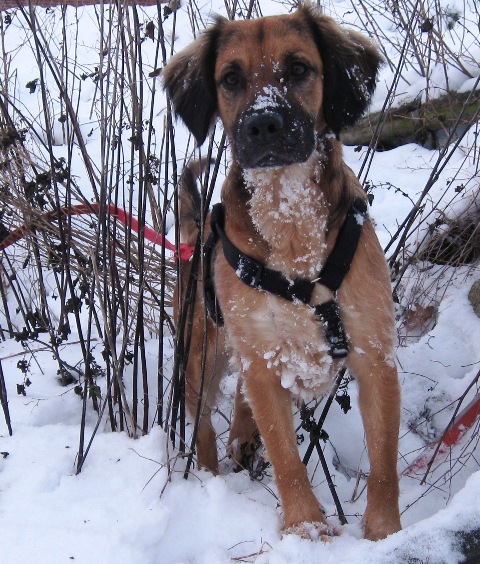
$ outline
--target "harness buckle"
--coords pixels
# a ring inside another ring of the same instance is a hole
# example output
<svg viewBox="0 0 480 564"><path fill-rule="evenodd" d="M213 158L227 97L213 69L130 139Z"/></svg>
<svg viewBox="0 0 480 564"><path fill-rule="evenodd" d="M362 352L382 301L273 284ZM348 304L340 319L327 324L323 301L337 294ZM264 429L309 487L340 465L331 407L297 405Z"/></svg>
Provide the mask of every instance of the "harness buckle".
<svg viewBox="0 0 480 564"><path fill-rule="evenodd" d="M348 340L340 316L340 308L335 298L324 303L315 306L315 313L323 327L325 339L330 348L329 353L332 358L345 358L348 354Z"/></svg>

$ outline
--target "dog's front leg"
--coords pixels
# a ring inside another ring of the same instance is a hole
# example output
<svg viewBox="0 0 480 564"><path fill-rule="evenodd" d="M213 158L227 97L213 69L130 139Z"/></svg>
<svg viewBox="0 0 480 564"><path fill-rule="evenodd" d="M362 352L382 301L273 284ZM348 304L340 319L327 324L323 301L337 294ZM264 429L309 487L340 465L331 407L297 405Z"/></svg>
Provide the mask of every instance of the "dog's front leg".
<svg viewBox="0 0 480 564"><path fill-rule="evenodd" d="M400 392L396 368L387 360L382 359L379 354L371 353L376 357L373 362L369 362L365 355L358 355L352 352L350 366L359 386L359 401L365 430L370 466L370 471L367 484L367 507L364 517L364 537L370 540L378 540L401 529L398 501L399 497L399 486L397 470L398 436L400 413Z"/></svg>
<svg viewBox="0 0 480 564"><path fill-rule="evenodd" d="M252 464L258 444L258 438L259 432L250 406L244 395L243 389L243 378L239 377L237 384L233 416L229 436L227 447L227 452L240 467L247 468Z"/></svg>
<svg viewBox="0 0 480 564"><path fill-rule="evenodd" d="M322 509L312 490L307 474L306 468L299 457L293 421L291 392L281 386L280 380L274 368L269 369L264 359L255 359L243 373L247 397L252 408L253 414L266 448L269 459L272 464L284 514L284 532L297 532L303 536L312 536L311 523L320 535L326 534L326 523Z"/></svg>

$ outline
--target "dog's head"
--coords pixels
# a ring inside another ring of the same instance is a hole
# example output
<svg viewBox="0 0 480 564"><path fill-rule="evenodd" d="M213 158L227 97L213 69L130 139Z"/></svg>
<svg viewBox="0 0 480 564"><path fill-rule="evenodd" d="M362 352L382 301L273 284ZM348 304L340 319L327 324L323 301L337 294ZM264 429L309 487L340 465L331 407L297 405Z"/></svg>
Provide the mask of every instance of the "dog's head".
<svg viewBox="0 0 480 564"><path fill-rule="evenodd" d="M221 18L197 40L173 58L163 71L164 85L172 101L175 113L181 117L200 145L204 142L214 118L219 116L232 143L234 157L242 168L281 166L307 161L316 145L316 134L328 131L338 134L343 127L353 124L366 110L375 85L380 59L378 52L368 39L357 33L343 29L328 17L317 13L311 8L302 7L293 14L263 18L255 20L229 21Z"/></svg>

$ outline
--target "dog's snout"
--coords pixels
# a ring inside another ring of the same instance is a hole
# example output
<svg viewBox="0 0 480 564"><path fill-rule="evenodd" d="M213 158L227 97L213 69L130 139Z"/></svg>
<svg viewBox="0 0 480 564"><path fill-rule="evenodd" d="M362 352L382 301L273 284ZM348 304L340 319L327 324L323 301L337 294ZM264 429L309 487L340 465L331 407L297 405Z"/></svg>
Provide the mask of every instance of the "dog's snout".
<svg viewBox="0 0 480 564"><path fill-rule="evenodd" d="M237 162L244 168L272 167L285 166L295 163L304 162L308 159L315 147L315 120L305 112L301 106L285 100L271 105L259 105L258 101L252 106L248 107L240 115L237 121L233 137Z"/></svg>
<svg viewBox="0 0 480 564"><path fill-rule="evenodd" d="M265 112L260 114L254 114L248 117L245 121L245 130L248 137L256 141L263 141L267 142L274 139L277 135L283 131L284 126L284 122L283 118L280 114L271 112Z"/></svg>

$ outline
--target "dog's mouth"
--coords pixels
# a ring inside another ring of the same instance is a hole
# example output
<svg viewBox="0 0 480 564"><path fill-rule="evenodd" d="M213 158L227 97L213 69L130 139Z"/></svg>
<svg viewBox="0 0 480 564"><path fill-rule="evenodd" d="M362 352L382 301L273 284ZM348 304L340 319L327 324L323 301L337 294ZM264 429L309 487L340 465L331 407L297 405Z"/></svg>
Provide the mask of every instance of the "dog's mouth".
<svg viewBox="0 0 480 564"><path fill-rule="evenodd" d="M299 106L284 102L260 109L254 106L248 108L239 116L234 131L234 151L235 157L240 166L245 169L255 168L281 167L307 161L315 148L315 124L313 119Z"/></svg>
<svg viewBox="0 0 480 564"><path fill-rule="evenodd" d="M307 161L311 154L311 150L307 155L306 151L300 154L292 148L290 151L284 150L280 152L276 152L268 150L263 152L261 151L254 153L247 158L243 158L239 163L244 169L255 168L278 168L298 163L302 163Z"/></svg>

